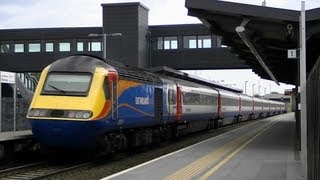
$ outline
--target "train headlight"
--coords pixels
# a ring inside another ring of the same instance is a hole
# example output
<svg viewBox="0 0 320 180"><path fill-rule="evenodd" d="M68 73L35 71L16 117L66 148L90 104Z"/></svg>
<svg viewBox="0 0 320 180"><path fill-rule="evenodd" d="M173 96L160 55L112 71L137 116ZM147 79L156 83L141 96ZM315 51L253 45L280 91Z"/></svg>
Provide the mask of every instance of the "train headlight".
<svg viewBox="0 0 320 180"><path fill-rule="evenodd" d="M84 112L82 117L85 119L87 119L91 117L92 116L91 112Z"/></svg>
<svg viewBox="0 0 320 180"><path fill-rule="evenodd" d="M34 109L30 109L28 113L28 116L33 116L34 111L32 110Z"/></svg>
<svg viewBox="0 0 320 180"><path fill-rule="evenodd" d="M72 111L70 111L68 115L68 118L74 118L76 116L76 112Z"/></svg>
<svg viewBox="0 0 320 180"><path fill-rule="evenodd" d="M88 119L92 116L92 112L90 111L70 111L68 116L69 118L84 119Z"/></svg>
<svg viewBox="0 0 320 180"><path fill-rule="evenodd" d="M59 110L43 109L39 109L33 108L28 111L28 116L31 117L44 117L61 118L80 119L87 119L91 118L93 114L91 111L85 110Z"/></svg>
<svg viewBox="0 0 320 180"><path fill-rule="evenodd" d="M42 117L43 117L47 115L47 110L40 110L39 116L40 115Z"/></svg>
<svg viewBox="0 0 320 180"><path fill-rule="evenodd" d="M76 118L82 118L83 117L83 113L84 112L80 111L76 113Z"/></svg>
<svg viewBox="0 0 320 180"><path fill-rule="evenodd" d="M36 109L35 111L34 109L33 116L38 117L40 114L40 110Z"/></svg>

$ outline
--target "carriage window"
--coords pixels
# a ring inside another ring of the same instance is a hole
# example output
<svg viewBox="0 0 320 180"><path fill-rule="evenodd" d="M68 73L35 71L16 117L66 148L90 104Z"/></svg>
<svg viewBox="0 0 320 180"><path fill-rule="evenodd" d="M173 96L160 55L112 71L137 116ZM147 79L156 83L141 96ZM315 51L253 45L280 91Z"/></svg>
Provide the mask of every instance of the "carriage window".
<svg viewBox="0 0 320 180"><path fill-rule="evenodd" d="M60 74L53 73L49 74L44 85L43 92L44 93L52 94L67 95L86 95L89 89L92 76L89 74Z"/></svg>
<svg viewBox="0 0 320 180"><path fill-rule="evenodd" d="M224 98L226 99L222 99L222 103L223 105L234 106L238 106L238 99Z"/></svg>
<svg viewBox="0 0 320 180"><path fill-rule="evenodd" d="M168 94L169 98L169 104L176 104L176 91L171 89L169 91L169 96Z"/></svg>
<svg viewBox="0 0 320 180"><path fill-rule="evenodd" d="M193 93L184 93L183 100L184 104L187 105L216 105L216 97L212 95L207 94Z"/></svg>

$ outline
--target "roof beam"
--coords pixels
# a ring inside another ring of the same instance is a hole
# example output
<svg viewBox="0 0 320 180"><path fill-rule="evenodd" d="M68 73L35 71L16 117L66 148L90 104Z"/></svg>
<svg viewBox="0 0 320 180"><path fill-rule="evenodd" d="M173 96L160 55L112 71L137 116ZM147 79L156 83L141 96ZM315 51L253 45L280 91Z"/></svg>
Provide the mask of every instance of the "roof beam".
<svg viewBox="0 0 320 180"><path fill-rule="evenodd" d="M245 43L248 47L252 53L256 58L260 64L267 73L272 80L278 85L280 85L279 82L275 76L271 71L268 66L267 66L263 60L263 59L256 48L252 42L248 37L245 31L246 30L244 26L251 20L248 19L244 19L241 24L240 26L236 27L235 31L237 32L239 36Z"/></svg>

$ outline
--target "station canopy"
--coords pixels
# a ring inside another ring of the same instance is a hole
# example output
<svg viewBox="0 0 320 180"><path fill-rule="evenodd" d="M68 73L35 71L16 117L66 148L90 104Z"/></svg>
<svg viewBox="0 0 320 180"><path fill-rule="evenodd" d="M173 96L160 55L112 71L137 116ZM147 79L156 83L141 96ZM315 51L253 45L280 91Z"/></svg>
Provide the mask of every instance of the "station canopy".
<svg viewBox="0 0 320 180"><path fill-rule="evenodd" d="M300 11L275 8L263 6L250 5L237 3L214 0L186 0L185 4L188 10L188 15L197 17L207 26L209 27L211 32L222 37L222 43L230 48L232 52L236 54L239 58L243 60L262 78L290 84L297 84L297 71L298 73L297 59L288 59L288 55L287 51L290 49L299 49L299 25ZM320 8L306 10L306 21L307 75L308 75L320 54L320 47L319 43L320 35Z"/></svg>

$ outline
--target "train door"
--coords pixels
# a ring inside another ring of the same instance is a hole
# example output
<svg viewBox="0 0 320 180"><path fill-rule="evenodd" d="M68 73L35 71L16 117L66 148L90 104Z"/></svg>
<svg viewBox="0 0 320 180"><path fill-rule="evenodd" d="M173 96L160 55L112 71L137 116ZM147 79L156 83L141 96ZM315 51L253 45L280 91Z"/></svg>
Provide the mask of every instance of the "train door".
<svg viewBox="0 0 320 180"><path fill-rule="evenodd" d="M117 109L118 105L118 85L116 80L112 80L111 87L112 91L111 95L112 103L112 119L116 120L117 118L118 120L118 107Z"/></svg>
<svg viewBox="0 0 320 180"><path fill-rule="evenodd" d="M182 116L182 90L181 86L180 86L177 84L176 99L176 121L180 121Z"/></svg>
<svg viewBox="0 0 320 180"><path fill-rule="evenodd" d="M168 117L169 119L167 120L172 121L174 117L175 118L176 113L177 109L177 94L176 89L174 85L169 85L168 94Z"/></svg>
<svg viewBox="0 0 320 180"><path fill-rule="evenodd" d="M163 90L160 88L155 88L154 91L154 111L155 121L159 123L160 122L162 122L163 112Z"/></svg>
<svg viewBox="0 0 320 180"><path fill-rule="evenodd" d="M108 78L110 87L111 97L111 107L112 111L111 116L112 114L112 119L117 120L118 118L118 75L116 71L110 70L109 69Z"/></svg>

